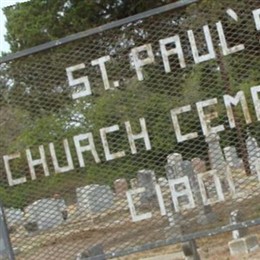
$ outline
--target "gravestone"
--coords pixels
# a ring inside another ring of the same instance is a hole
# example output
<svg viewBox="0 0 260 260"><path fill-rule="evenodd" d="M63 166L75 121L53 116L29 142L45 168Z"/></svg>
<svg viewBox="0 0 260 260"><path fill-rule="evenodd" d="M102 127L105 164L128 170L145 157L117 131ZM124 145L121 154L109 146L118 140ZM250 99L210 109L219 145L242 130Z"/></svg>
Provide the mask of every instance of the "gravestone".
<svg viewBox="0 0 260 260"><path fill-rule="evenodd" d="M137 181L138 187L143 187L145 188L145 192L141 194L141 203L145 204L157 201L157 197L155 188L156 180L155 174L154 171L150 170L139 170L137 174Z"/></svg>
<svg viewBox="0 0 260 260"><path fill-rule="evenodd" d="M242 173L243 175L244 167L243 161L240 157L239 159L236 148L234 146L224 147L224 152L227 163L227 167L228 166L230 170L230 174L229 175L231 180L234 180L233 184L236 192L236 195L242 197L246 196L247 190L243 187L245 183L244 179L240 177ZM239 171L234 172L234 170L241 170ZM232 173L233 170L233 174Z"/></svg>
<svg viewBox="0 0 260 260"><path fill-rule="evenodd" d="M169 185L167 179L164 177L159 177L158 180L158 182L161 188L165 189L165 188L169 189Z"/></svg>
<svg viewBox="0 0 260 260"><path fill-rule="evenodd" d="M200 190L198 196L197 194L199 213L198 212L197 222L200 224L204 225L212 223L216 221L217 220L217 216L216 213L213 212L212 209L211 205L204 205L202 200ZM207 171L205 162L199 158L193 158L191 162L192 162L193 171L194 171L196 175ZM207 187L208 186L205 186L206 190L207 195L208 194ZM197 181L197 185L199 185L198 182L199 181ZM197 179L197 175L196 178Z"/></svg>
<svg viewBox="0 0 260 260"><path fill-rule="evenodd" d="M181 154L177 153L174 153L167 156L167 163L165 167L166 171L166 175L168 180L172 180L180 178L185 176L185 169L186 165L183 164L183 159ZM178 198L178 202L180 206L187 204L187 198L186 196L182 196ZM181 216L180 212L175 212L173 216L175 219L176 220L181 220L182 217ZM181 184L180 184L175 187L178 192L183 191L181 190L185 189L185 185Z"/></svg>
<svg viewBox="0 0 260 260"><path fill-rule="evenodd" d="M219 136L215 133L212 133L206 137L206 141L208 145L208 152L211 169L214 169L218 171L218 172L222 172L225 171L226 166L226 162L224 158L222 150L220 144L219 140L220 140Z"/></svg>
<svg viewBox="0 0 260 260"><path fill-rule="evenodd" d="M188 176L191 189L199 211L198 216L197 222L201 224L206 224L214 222L217 218L216 214L212 212L212 209L210 205L204 206L202 199L200 189L197 177L197 174L206 171L206 166L204 161L200 160L200 158L194 158L191 162L187 160L182 160L181 154L174 153L168 156L167 159L167 165L165 166L167 178L169 179L176 179L181 177ZM172 217L168 218L171 220L172 218L178 220L182 219L180 213L175 213ZM181 206L187 203L187 202L185 197L181 197L178 199ZM180 186L176 188L179 191L185 187Z"/></svg>
<svg viewBox="0 0 260 260"><path fill-rule="evenodd" d="M197 157L196 157L191 160L193 169L196 175L201 174L199 173L203 173L207 171L207 169L205 161L204 161ZM207 195L209 194L208 187L206 184L205 187Z"/></svg>
<svg viewBox="0 0 260 260"><path fill-rule="evenodd" d="M165 165L167 179L170 180L177 179L184 176L184 174L182 170L182 165L183 159L181 154L177 153L172 153L174 154L169 154L167 157L167 162L166 167ZM178 200L180 205L182 205L186 203L186 197L180 197ZM183 185L178 185L176 188L177 191L180 191L185 188ZM175 213L175 219L177 220L181 219L181 217L180 213Z"/></svg>
<svg viewBox="0 0 260 260"><path fill-rule="evenodd" d="M167 160L167 164L165 167L168 180L172 179L176 179L184 176L188 176L191 186L191 187L195 194L199 191L199 187L195 170L193 165L191 161L185 160L183 161L181 154L180 154L174 153L176 154L171 154L167 159L171 158L169 159L171 160ZM206 169L204 161L200 161L200 165L195 165L203 170ZM196 170L199 171L198 169Z"/></svg>
<svg viewBox="0 0 260 260"><path fill-rule="evenodd" d="M175 173L175 170L173 165L167 164L165 165L166 175L168 180L175 179L174 177Z"/></svg>
<svg viewBox="0 0 260 260"><path fill-rule="evenodd" d="M171 194L168 180L164 177L160 177L159 179L158 177L158 183L161 188L163 199L164 197L164 204L166 212L166 215L168 219L169 225L164 229L165 233L165 238L172 237L177 237L181 236L182 232L182 228L180 224L179 224L182 219L182 217L180 213L175 211L174 208L171 196Z"/></svg>
<svg viewBox="0 0 260 260"><path fill-rule="evenodd" d="M229 247L230 253L232 256L244 254L247 254L259 248L259 245L257 235L253 234L249 235L247 235L248 231L246 227L243 228L235 230L233 230L232 233L233 240L229 241L228 245ZM242 222L243 220L242 213L238 210L236 210L230 213L230 224L237 224Z"/></svg>
<svg viewBox="0 0 260 260"><path fill-rule="evenodd" d="M237 239L233 240L228 243L229 248L231 256L238 256L237 260L242 258L238 258L242 255L248 254L255 250L259 249L259 244L257 235L253 234L254 235L250 235ZM248 257L247 259L249 259Z"/></svg>
<svg viewBox="0 0 260 260"><path fill-rule="evenodd" d="M255 165L257 161L260 157L260 148L258 146L257 142L255 138L251 136L249 136L246 140L246 144L248 155L249 163L251 172L254 173L256 173L256 167Z"/></svg>
<svg viewBox="0 0 260 260"><path fill-rule="evenodd" d="M243 221L243 217L240 211L239 210L235 210L230 213L230 224L237 224ZM242 229L234 230L232 232L232 238L234 239L238 239L246 236L248 232L248 229L246 228L240 228Z"/></svg>
<svg viewBox="0 0 260 260"><path fill-rule="evenodd" d="M128 189L128 184L126 180L127 179L122 178L124 179L118 179L114 181L114 187L116 196L121 197L121 198L126 196L126 192Z"/></svg>
<svg viewBox="0 0 260 260"><path fill-rule="evenodd" d="M64 220L66 220L68 217L68 210L64 200L61 198L60 194L56 193L57 194L54 194L53 198L56 200L57 204L57 206L61 212Z"/></svg>
<svg viewBox="0 0 260 260"><path fill-rule="evenodd" d="M88 185L84 187L81 187L76 189L77 201L77 205L79 210L82 211L86 211L84 210L94 213L101 212L106 210L112 207L114 203L114 196L109 186L103 185L91 184L93 185Z"/></svg>
<svg viewBox="0 0 260 260"><path fill-rule="evenodd" d="M13 208L5 208L4 210L7 223L9 227L11 227L15 225L21 225L24 219L24 212L22 210Z"/></svg>
<svg viewBox="0 0 260 260"><path fill-rule="evenodd" d="M138 187L137 179L136 178L132 178L131 180L130 178L130 183L131 189L137 189Z"/></svg>
<svg viewBox="0 0 260 260"><path fill-rule="evenodd" d="M190 185L194 196L195 196L195 200L201 200L200 192L196 174L193 170L192 164L190 161L186 160L182 161L182 155L174 153L176 154L171 154L167 159L171 158L169 159L171 160L167 160L167 164L165 167L168 180L182 178L180 177L188 176ZM180 197L179 200L180 204L185 204L186 202L186 197ZM180 191L185 188L183 185L178 185L176 188L177 191Z"/></svg>
<svg viewBox="0 0 260 260"><path fill-rule="evenodd" d="M183 176L182 167L182 163L183 159L181 154L175 153L174 153L167 156L167 163L165 167L166 169L166 173L168 180L173 179L177 179L175 178L181 177Z"/></svg>
<svg viewBox="0 0 260 260"><path fill-rule="evenodd" d="M217 171L217 174L220 179L222 187L224 193L229 193L229 188L228 190L229 185L226 179L226 174L227 162L225 161L223 153L219 142L220 138L216 133L211 133L210 135L206 137L206 141L208 144L208 152L211 169Z"/></svg>
<svg viewBox="0 0 260 260"><path fill-rule="evenodd" d="M193 169L196 174L199 173L205 172L207 171L206 166L206 165L205 161L201 160L200 158L196 157L197 158L193 158L191 161Z"/></svg>
<svg viewBox="0 0 260 260"><path fill-rule="evenodd" d="M191 164L189 161L183 161L182 155L177 153L174 153L167 156L167 162L166 166L165 166L167 179L170 181L171 180L177 179L185 176L188 175L190 184L193 182L191 186L193 185L193 186L192 190L195 186L194 181L194 176L192 176L192 172L193 172ZM175 224L175 230L176 228L178 234L180 234L182 229L180 223L183 218L181 212L176 212L174 208L173 202L171 200L171 202L166 208L169 225L173 227ZM187 196L182 196L178 198L178 203L180 207L184 206L188 203L188 199ZM179 192L186 188L184 184L180 184L175 186L176 191ZM189 179L191 178L192 180Z"/></svg>
<svg viewBox="0 0 260 260"><path fill-rule="evenodd" d="M240 169L238 168L243 168L243 164L242 159L239 158L237 152L236 148L233 146L229 146L224 148L224 152L226 161L231 168Z"/></svg>
<svg viewBox="0 0 260 260"><path fill-rule="evenodd" d="M171 227L175 226L176 221L180 220L175 218L178 217L175 213L174 215L174 209L173 204L171 198L170 190L168 181L166 178L162 177L159 178L158 179L158 183L160 187L162 192L162 196L164 197L164 203L166 211L166 214L169 222L169 226Z"/></svg>
<svg viewBox="0 0 260 260"><path fill-rule="evenodd" d="M50 199L43 199L36 201L31 204L25 208L25 216L27 224L27 227L31 225L36 225L38 230L44 230L55 227L61 224L64 220L62 212L66 206L64 200Z"/></svg>
<svg viewBox="0 0 260 260"><path fill-rule="evenodd" d="M185 176L188 176L191 188L192 191L195 198L195 201L200 204L202 203L202 200L200 192L199 185L197 178L197 176L193 169L192 164L190 161L186 160L184 160L181 165L182 167L182 171Z"/></svg>
<svg viewBox="0 0 260 260"><path fill-rule="evenodd" d="M177 153L172 153L174 154L169 154L167 157L167 163L165 167L167 179L170 180L177 179L184 176L184 173L182 169L182 165L183 159L181 154ZM170 212L169 219L170 223L172 222L172 218L175 218L176 221L181 219L181 214L176 212L175 212L173 216ZM179 200L180 205L185 204L186 202L186 198L184 197L180 197ZM178 185L177 190L178 191L179 191L184 188L182 185ZM173 210L173 206L171 210L171 208L168 209L168 211L172 211Z"/></svg>

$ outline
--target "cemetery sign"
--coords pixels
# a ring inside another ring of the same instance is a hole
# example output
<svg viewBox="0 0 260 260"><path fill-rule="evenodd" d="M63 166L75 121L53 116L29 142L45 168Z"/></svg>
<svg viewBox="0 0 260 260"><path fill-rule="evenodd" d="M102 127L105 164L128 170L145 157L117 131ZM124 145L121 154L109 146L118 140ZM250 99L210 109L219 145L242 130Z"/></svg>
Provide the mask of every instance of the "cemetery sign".
<svg viewBox="0 0 260 260"><path fill-rule="evenodd" d="M260 98L259 55L260 7L258 1L218 1L213 9L210 2L192 0L178 2L81 33L48 43L2 58L0 62L1 97L0 102L0 152L1 194L9 227L13 230L11 237L23 258L36 257L44 258L51 247L62 247L62 255L52 254L53 259L70 259L78 255L78 259L102 254L109 258L231 230L238 240L237 225L252 226L260 223L258 206L260 174L260 149L259 144ZM47 250L39 250L37 241L41 241ZM238 212L246 213L243 219L237 218ZM64 247L64 241L69 244L69 248ZM27 232L25 236L20 227Z"/></svg>

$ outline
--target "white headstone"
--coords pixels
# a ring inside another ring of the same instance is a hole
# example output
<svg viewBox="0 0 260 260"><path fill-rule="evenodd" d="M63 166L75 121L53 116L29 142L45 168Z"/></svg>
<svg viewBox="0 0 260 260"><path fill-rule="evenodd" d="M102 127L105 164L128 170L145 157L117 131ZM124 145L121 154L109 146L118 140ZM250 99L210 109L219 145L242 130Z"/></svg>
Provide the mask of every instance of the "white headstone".
<svg viewBox="0 0 260 260"><path fill-rule="evenodd" d="M168 169L172 168L173 173L172 171L173 177L169 171L167 177L169 179L174 179L175 177L174 175L178 176L180 175L182 171L182 167L181 164L183 160L182 155L178 153L172 153L174 154L169 154L167 157L167 163L166 167L170 168Z"/></svg>
<svg viewBox="0 0 260 260"><path fill-rule="evenodd" d="M199 211L197 219L197 223L204 225L217 221L217 217L216 213L213 212L212 209L211 205L204 205L202 201L201 193L197 191L197 195L196 198L198 202L198 205ZM193 158L191 162L192 162L192 166L194 171L197 176L196 177L197 181L196 186L198 183L198 174L203 173L205 173L207 170L205 161L204 161L199 158ZM205 187L206 194L208 194L208 188L207 186L203 186Z"/></svg>
<svg viewBox="0 0 260 260"><path fill-rule="evenodd" d="M7 221L8 226L18 225L22 224L22 223L24 219L24 214L22 210L13 208L5 208L4 210L6 219Z"/></svg>
<svg viewBox="0 0 260 260"><path fill-rule="evenodd" d="M229 146L224 148L224 152L226 161L231 168L242 168L243 166L243 164L242 159L239 158L237 152L236 148L233 146Z"/></svg>
<svg viewBox="0 0 260 260"><path fill-rule="evenodd" d="M152 201L156 200L156 189L155 191L156 177L154 171L150 170L139 170L137 174L137 181L138 187L143 187L145 188L145 192L141 195L141 202L144 203L148 203Z"/></svg>
<svg viewBox="0 0 260 260"><path fill-rule="evenodd" d="M64 221L63 217L62 212L66 206L64 200L50 199L42 199L34 202L25 208L25 216L28 223L37 223L37 225L39 230L43 230L55 227L59 225Z"/></svg>
<svg viewBox="0 0 260 260"><path fill-rule="evenodd" d="M257 142L255 138L251 136L249 136L246 140L246 144L248 155L249 162L250 168L251 171L255 173L256 171L256 167L255 165L257 161L260 157L260 148L258 146Z"/></svg>
<svg viewBox="0 0 260 260"><path fill-rule="evenodd" d="M165 167L166 171L166 175L168 180L176 179L177 178L185 176L183 174L182 165L183 159L181 154L177 153L172 153L174 154L169 154L167 157L167 163Z"/></svg>
<svg viewBox="0 0 260 260"><path fill-rule="evenodd" d="M220 140L219 136L215 133L211 133L210 135L206 137L206 141L208 144L208 151L211 168L212 169L214 169L218 171L225 171L226 167L226 163L220 144L219 140Z"/></svg>
<svg viewBox="0 0 260 260"><path fill-rule="evenodd" d="M95 213L104 211L112 207L114 202L114 196L109 186L103 185L91 184L93 185L88 185L84 187L81 187L76 189L78 209L81 211L82 210L87 210L87 211Z"/></svg>
<svg viewBox="0 0 260 260"><path fill-rule="evenodd" d="M237 224L243 220L241 214L242 213L238 210L235 210L230 213L230 224ZM247 235L248 231L247 228L240 228L242 229L234 230L232 232L232 236L234 240L241 238Z"/></svg>
<svg viewBox="0 0 260 260"><path fill-rule="evenodd" d="M122 179L118 179L114 181L114 187L116 195L116 196L120 197L124 197L126 196L126 192L128 189L128 184L125 178L120 178Z"/></svg>
<svg viewBox="0 0 260 260"><path fill-rule="evenodd" d="M131 189L135 189L138 188L137 179L136 178L132 178L131 180L130 178L130 183Z"/></svg>
<svg viewBox="0 0 260 260"><path fill-rule="evenodd" d="M205 161L201 160L201 159L197 157L195 158L194 158L191 160L193 169L195 173L200 173L205 172L207 171L206 166L206 165Z"/></svg>
<svg viewBox="0 0 260 260"><path fill-rule="evenodd" d="M169 185L167 179L164 177L159 177L158 180L159 185L162 187L167 187L167 189Z"/></svg>

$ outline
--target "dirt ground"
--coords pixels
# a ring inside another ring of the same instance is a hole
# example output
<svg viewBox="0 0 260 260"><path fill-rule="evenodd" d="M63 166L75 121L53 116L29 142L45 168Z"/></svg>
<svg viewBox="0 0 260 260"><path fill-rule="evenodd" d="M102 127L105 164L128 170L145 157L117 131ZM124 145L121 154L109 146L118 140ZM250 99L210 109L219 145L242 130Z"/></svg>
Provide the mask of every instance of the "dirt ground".
<svg viewBox="0 0 260 260"><path fill-rule="evenodd" d="M120 250L130 250L141 245L153 244L159 241L164 241L172 236L173 232L179 232L174 228L169 230L168 218L162 218L159 211L153 211L153 217L148 221L134 223L131 219L126 204L124 209L119 212L112 211L91 218L87 214L83 219L82 215L74 218L68 218L67 222L57 228L35 234L29 234L21 227L12 234L12 243L21 251L16 255L16 260L76 260L76 255L96 244L102 243L105 252L120 252ZM260 249L243 256L231 257L228 246L228 242L232 240L231 232L196 240L199 250L202 259L216 260L221 260L260 259ZM260 210L257 202L260 198L257 192L257 196L246 197L241 201L228 200L220 205L213 208L214 212L219 216L216 227L212 226L203 226L204 230L210 230L227 224L227 217L230 210L234 208L243 208L244 210L251 219L259 218ZM148 258L147 260L154 260L149 258L158 256L156 260L173 260L184 259L181 248L181 244L177 244L116 258L114 260L141 260ZM183 234L190 234L197 231L200 227L197 223L195 218L197 213L192 211L182 216L185 230ZM260 225L254 227L249 230L249 234L256 234L260 242ZM162 255L171 254L171 258L163 258Z"/></svg>
<svg viewBox="0 0 260 260"><path fill-rule="evenodd" d="M196 240L199 252L202 260L248 260L246 259L259 260L260 258L260 248L251 253L247 255L240 255L235 257L231 257L228 246L228 242L232 240L232 236L231 232L227 232L222 234L210 237L199 239ZM47 247L39 245L39 247L32 250L29 254L23 255L18 254L16 258L18 260L58 260L71 259L75 260L76 256L75 252L80 252L84 243L86 243L86 237L80 240L78 236L68 241L64 240L63 243L55 243L55 240L50 244ZM150 250L112 259L116 260L145 260L147 257L147 260L179 260L184 259L180 243L178 244L172 245L165 247L161 247ZM256 226L249 229L249 234L256 234L258 238L258 241L260 241L260 226ZM69 249L75 253L68 255ZM99 235L100 240L104 234L102 232ZM89 234L90 239L94 234ZM163 257L164 255L168 255L168 257ZM152 257L158 257L153 259ZM96 236L99 234L95 234Z"/></svg>
<svg viewBox="0 0 260 260"><path fill-rule="evenodd" d="M230 256L230 254L228 246L228 242L232 240L231 232L230 232L206 238L196 240L198 248L198 250L202 260L260 260L260 248L246 255ZM130 255L122 257L116 258L114 260L139 260L148 259L157 256L159 260L164 255L171 255L172 258L167 258L173 260L183 260L184 256L182 252L180 243L175 245L159 248L158 248L140 253ZM256 234L258 238L258 241L260 241L260 227L256 226L256 227L250 229L249 234Z"/></svg>

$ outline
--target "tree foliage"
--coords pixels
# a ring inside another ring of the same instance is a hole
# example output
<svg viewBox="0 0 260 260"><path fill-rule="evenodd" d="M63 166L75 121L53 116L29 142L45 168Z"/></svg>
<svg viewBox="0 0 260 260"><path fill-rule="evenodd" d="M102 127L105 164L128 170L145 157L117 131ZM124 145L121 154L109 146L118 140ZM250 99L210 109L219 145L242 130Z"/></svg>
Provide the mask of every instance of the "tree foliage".
<svg viewBox="0 0 260 260"><path fill-rule="evenodd" d="M139 0L57 0L53 1L49 0L31 0L30 2L16 5L5 9L5 14L7 18L7 34L6 38L11 47L11 51L15 52L24 49L34 46L75 33L89 29L105 23L123 18L171 2L175 2L177 0L157 0L155 1Z"/></svg>

